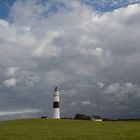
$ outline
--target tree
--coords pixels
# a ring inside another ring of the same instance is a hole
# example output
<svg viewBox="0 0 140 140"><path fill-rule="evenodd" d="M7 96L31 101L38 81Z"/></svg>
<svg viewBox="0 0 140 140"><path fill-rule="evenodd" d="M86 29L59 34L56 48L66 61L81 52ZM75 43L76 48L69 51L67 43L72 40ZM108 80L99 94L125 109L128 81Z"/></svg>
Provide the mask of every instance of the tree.
<svg viewBox="0 0 140 140"><path fill-rule="evenodd" d="M76 114L74 118L80 120L91 120L91 117L84 114Z"/></svg>

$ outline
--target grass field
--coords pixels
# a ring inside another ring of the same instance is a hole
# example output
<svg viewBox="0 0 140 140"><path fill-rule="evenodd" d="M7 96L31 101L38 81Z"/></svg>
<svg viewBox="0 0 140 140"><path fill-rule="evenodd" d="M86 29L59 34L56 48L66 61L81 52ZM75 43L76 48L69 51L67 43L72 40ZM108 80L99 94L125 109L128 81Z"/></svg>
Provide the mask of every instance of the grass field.
<svg viewBox="0 0 140 140"><path fill-rule="evenodd" d="M22 120L6 121L0 122L0 140L140 140L140 122L101 122L70 120L61 120L33 119L29 119L27 120Z"/></svg>

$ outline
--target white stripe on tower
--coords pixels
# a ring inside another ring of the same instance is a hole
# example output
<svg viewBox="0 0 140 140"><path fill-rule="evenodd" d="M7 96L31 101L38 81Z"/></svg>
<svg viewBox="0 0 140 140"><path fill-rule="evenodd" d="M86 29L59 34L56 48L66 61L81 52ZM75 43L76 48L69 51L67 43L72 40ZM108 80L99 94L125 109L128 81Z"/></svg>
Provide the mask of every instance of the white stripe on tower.
<svg viewBox="0 0 140 140"><path fill-rule="evenodd" d="M60 119L60 114L59 101L59 92L57 86L54 90L53 97L53 118L56 119Z"/></svg>

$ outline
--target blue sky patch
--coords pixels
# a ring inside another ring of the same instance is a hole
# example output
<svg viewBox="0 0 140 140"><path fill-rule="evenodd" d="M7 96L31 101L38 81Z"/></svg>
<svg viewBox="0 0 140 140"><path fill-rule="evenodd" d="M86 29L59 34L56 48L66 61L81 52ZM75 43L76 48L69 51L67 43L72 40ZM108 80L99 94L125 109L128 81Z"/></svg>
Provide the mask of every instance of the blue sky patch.
<svg viewBox="0 0 140 140"><path fill-rule="evenodd" d="M95 10L99 12L104 12L113 11L115 9L127 6L131 4L140 3L140 0L80 0L82 4L85 4L92 7L94 11ZM10 6L11 8L13 4L14 4L16 0L0 0L0 18L2 19L9 20ZM49 14L58 13L56 12L60 10L60 9L64 11L68 11L71 9L66 9L64 3L60 1L53 2L49 1L49 2L51 5L50 7L45 14L46 14L47 17ZM41 4L40 3L44 5L48 3L48 0L36 0L37 4Z"/></svg>
<svg viewBox="0 0 140 140"><path fill-rule="evenodd" d="M14 3L16 0L0 0L0 18L3 19L8 19L9 17L10 8Z"/></svg>

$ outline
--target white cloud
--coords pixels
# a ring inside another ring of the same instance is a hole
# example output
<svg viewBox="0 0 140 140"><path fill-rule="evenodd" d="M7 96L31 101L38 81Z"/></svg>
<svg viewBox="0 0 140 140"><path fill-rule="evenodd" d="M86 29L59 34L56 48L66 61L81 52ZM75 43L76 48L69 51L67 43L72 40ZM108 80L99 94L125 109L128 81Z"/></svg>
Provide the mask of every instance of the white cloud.
<svg viewBox="0 0 140 140"><path fill-rule="evenodd" d="M48 72L46 76L45 75L48 85L53 85L51 86L57 85L61 85L62 84L69 79L69 76L64 73L63 72L54 70L55 71L52 71Z"/></svg>
<svg viewBox="0 0 140 140"><path fill-rule="evenodd" d="M112 84L107 87L106 86L105 93L110 94L116 94L120 92L119 89L120 91L120 83L114 83Z"/></svg>
<svg viewBox="0 0 140 140"><path fill-rule="evenodd" d="M10 26L9 25L9 23L7 21L3 20L0 19L0 27L3 28Z"/></svg>
<svg viewBox="0 0 140 140"><path fill-rule="evenodd" d="M80 61L80 62L76 60L75 59L75 63L72 59L72 63L71 60L67 65L67 67L73 71L76 75L80 75L91 76L95 76L96 74L96 67L95 66L90 64L91 63L86 63L85 61L84 66L84 68L82 64L84 63Z"/></svg>
<svg viewBox="0 0 140 140"><path fill-rule="evenodd" d="M37 4L37 0L29 0L31 1L24 0L26 1L16 1L11 9L11 13L10 13L12 18L14 19L19 26L23 26L26 25L24 26L31 24L33 27L34 23L35 25L37 21L38 24L41 19L41 15L47 10L47 5L45 5Z"/></svg>
<svg viewBox="0 0 140 140"><path fill-rule="evenodd" d="M30 32L30 28L28 27L19 27L14 24L10 24L6 21L5 20L1 20L0 23L1 23L0 26L0 33L1 31L0 38L2 40L6 42L4 43L11 43L11 45L14 45L12 44L17 45L15 46L16 48L18 44L19 46L20 44L20 48L22 46L23 48L23 46L27 47L32 45L33 43L34 45L35 39L34 41L34 36L32 36Z"/></svg>
<svg viewBox="0 0 140 140"><path fill-rule="evenodd" d="M71 90L63 90L62 92L64 97L65 96L76 96L77 94L77 92L73 89L69 89Z"/></svg>
<svg viewBox="0 0 140 140"><path fill-rule="evenodd" d="M14 86L18 83L20 85L24 85L24 86L26 85L27 87L31 87L39 81L40 77L39 75L33 72L27 70L23 70L18 66L13 66L8 68L7 68L5 72L6 72L6 76L10 77L11 79L6 80L2 83L4 83L4 85L9 86ZM17 78L12 78L12 77L16 77Z"/></svg>
<svg viewBox="0 0 140 140"><path fill-rule="evenodd" d="M13 87L16 86L17 82L16 78L12 78L7 80L6 80L3 82L5 86L9 87Z"/></svg>
<svg viewBox="0 0 140 140"><path fill-rule="evenodd" d="M24 110L20 109L22 110L9 111L0 111L0 116L12 115L23 114L36 113L42 111L39 109L26 109Z"/></svg>
<svg viewBox="0 0 140 140"><path fill-rule="evenodd" d="M19 67L18 66L15 66L7 68L7 75L12 76L14 76L19 69Z"/></svg>
<svg viewBox="0 0 140 140"><path fill-rule="evenodd" d="M104 87L104 83L100 82L98 82L97 85L99 88L103 88Z"/></svg>
<svg viewBox="0 0 140 140"><path fill-rule="evenodd" d="M58 56L59 56L59 55L61 51L61 49L56 47L57 46L54 46L51 44L54 39L58 37L61 33L60 32L52 31L53 32L48 32L46 36L46 37L43 38L42 42L40 42L40 43L37 47L33 53L34 56L39 57L46 56L44 57L49 57L54 56L52 57Z"/></svg>
<svg viewBox="0 0 140 140"><path fill-rule="evenodd" d="M98 57L102 57L105 53L106 56L109 56L110 53L107 51L106 52L101 48L98 47L98 48L93 49L95 48L82 48L81 53L84 54L89 55L93 55Z"/></svg>
<svg viewBox="0 0 140 140"><path fill-rule="evenodd" d="M91 107L95 109L96 107L97 109L97 104L96 103L92 103L92 102L88 100L85 100L81 102L81 106L86 107Z"/></svg>
<svg viewBox="0 0 140 140"><path fill-rule="evenodd" d="M79 105L75 102L72 102L69 104L71 107L75 107Z"/></svg>
<svg viewBox="0 0 140 140"><path fill-rule="evenodd" d="M83 106L91 106L93 104L88 100L84 101L82 101L81 104Z"/></svg>
<svg viewBox="0 0 140 140"><path fill-rule="evenodd" d="M133 84L129 82L121 84L119 83L114 83L106 87L105 86L105 91L104 92L108 94L113 94L117 96L119 95L122 96L126 96L128 94L135 94L132 96L137 96L138 95L139 97L140 93L140 86L138 85Z"/></svg>
<svg viewBox="0 0 140 140"><path fill-rule="evenodd" d="M37 84L40 79L40 76L37 74L33 72L25 70L21 70L17 76L17 80L20 85L25 85L29 87L35 86L34 85L36 82Z"/></svg>

